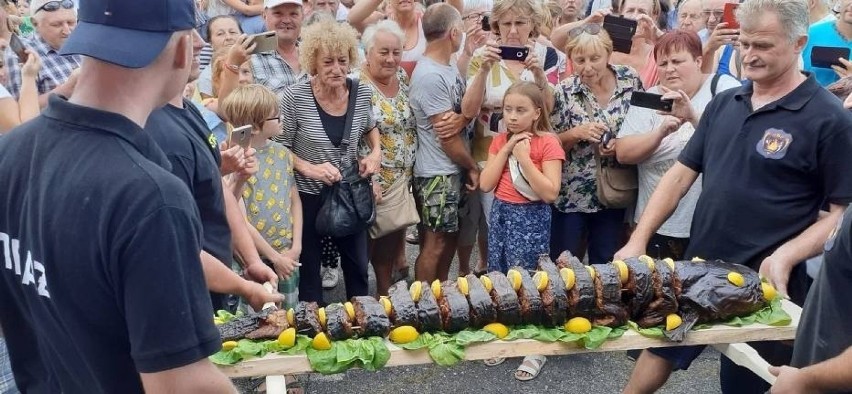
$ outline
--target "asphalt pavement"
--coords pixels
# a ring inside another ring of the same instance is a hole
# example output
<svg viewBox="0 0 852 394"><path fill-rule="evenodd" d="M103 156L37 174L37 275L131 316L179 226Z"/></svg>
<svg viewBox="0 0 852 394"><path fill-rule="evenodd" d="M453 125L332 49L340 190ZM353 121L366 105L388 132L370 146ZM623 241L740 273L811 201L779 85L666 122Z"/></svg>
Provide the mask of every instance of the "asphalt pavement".
<svg viewBox="0 0 852 394"><path fill-rule="evenodd" d="M553 357L549 357L540 375L531 381L522 382L515 379L512 374L520 363L521 358L509 359L499 366L489 367L480 362L463 362L451 367L442 367L434 364L398 367L388 367L376 372L353 369L341 374L329 375L311 374L298 376L297 386L302 387L305 393L368 393L372 394L397 393L450 393L454 394L483 393L619 393L628 379L633 363L624 352L605 352ZM689 370L675 373L660 393L683 393L696 394L719 393L718 373L719 369L718 352L709 348L693 364ZM339 286L324 293L325 302L336 302L345 300L345 289L341 272ZM407 245L406 254L411 270L409 279L413 278L413 267L418 251L417 246ZM370 268L370 292L375 296L375 281L373 272ZM450 273L450 278L457 277L457 260L454 260ZM477 252L473 251L472 262L477 260Z"/></svg>

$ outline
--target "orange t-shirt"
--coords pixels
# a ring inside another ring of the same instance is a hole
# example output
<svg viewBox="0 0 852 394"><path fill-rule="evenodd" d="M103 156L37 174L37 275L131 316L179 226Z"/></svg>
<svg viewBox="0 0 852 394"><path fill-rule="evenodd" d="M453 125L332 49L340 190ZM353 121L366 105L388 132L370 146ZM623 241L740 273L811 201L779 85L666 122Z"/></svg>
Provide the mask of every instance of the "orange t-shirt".
<svg viewBox="0 0 852 394"><path fill-rule="evenodd" d="M565 161L565 152L555 134L550 133L543 135L534 135L530 141L530 156L535 167L540 171L542 170L542 163L546 161L557 160ZM495 197L505 202L514 203L528 203L530 201L518 192L513 185L510 172L507 161L503 169L501 177L495 191ZM510 133L502 132L493 137L489 150L489 154L497 154L506 144Z"/></svg>

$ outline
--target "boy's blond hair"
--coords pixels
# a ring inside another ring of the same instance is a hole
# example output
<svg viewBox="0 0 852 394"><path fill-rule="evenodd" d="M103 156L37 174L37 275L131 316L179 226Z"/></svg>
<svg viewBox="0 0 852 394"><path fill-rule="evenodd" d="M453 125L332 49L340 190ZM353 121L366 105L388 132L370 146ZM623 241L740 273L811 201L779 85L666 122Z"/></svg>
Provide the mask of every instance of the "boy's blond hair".
<svg viewBox="0 0 852 394"><path fill-rule="evenodd" d="M226 121L235 127L246 125L251 125L256 130L261 129L265 121L279 112L277 96L270 89L258 84L250 84L244 86L236 87L220 104L220 110Z"/></svg>

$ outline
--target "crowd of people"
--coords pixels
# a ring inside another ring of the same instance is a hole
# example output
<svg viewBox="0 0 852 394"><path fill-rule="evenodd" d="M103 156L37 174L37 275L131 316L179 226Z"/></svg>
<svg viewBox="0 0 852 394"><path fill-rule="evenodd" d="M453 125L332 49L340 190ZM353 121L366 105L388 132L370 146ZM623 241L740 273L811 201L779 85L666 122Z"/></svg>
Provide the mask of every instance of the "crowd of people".
<svg viewBox="0 0 852 394"><path fill-rule="evenodd" d="M852 391L852 335L844 334L852 316L842 305L850 283L852 180L843 162L852 149L852 101L852 63L846 55L828 68L810 61L815 47L852 48L852 0L745 0L736 11L736 24L726 16L726 0L453 0L442 3L407 0L174 0L149 3L100 0L0 0L0 254L6 260L0 279L0 392L233 392L233 386L206 358L222 346L211 318L215 310L257 310L270 301L289 309L301 300L329 304L322 289L335 286L340 268L347 298L370 294L368 271L373 268L378 296L399 280L448 280L455 259L459 276L520 266L533 271L540 255L555 257L567 250L592 265L647 254L655 258L716 258L753 267L805 311L795 344L775 342L753 343L778 377L774 387L721 355L720 383L724 393ZM687 369L704 347L656 348L632 354L637 363L624 392L648 393L661 388L673 370ZM351 231L331 231L323 221L335 186L363 182L370 184L374 217L359 220ZM522 382L539 376L547 358L525 356L513 376ZM634 94L655 94L671 106L663 109L631 104ZM612 15L636 22L628 41L607 22ZM406 261L406 233L416 227L417 260ZM824 253L824 262L809 273L804 262Z"/></svg>

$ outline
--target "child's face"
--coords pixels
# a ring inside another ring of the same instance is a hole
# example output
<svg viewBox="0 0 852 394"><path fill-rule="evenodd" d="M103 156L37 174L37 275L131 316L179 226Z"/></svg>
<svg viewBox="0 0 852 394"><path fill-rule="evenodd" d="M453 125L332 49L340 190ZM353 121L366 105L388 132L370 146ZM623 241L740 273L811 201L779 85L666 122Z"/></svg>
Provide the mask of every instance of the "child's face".
<svg viewBox="0 0 852 394"><path fill-rule="evenodd" d="M503 118L510 133L517 133L529 131L534 131L533 126L539 117L541 112L540 108L535 107L531 99L524 95L518 94L509 94L504 97L503 108Z"/></svg>
<svg viewBox="0 0 852 394"><path fill-rule="evenodd" d="M264 140L274 137L282 133L279 115L276 110L275 113L270 115L267 119L263 122L262 127L258 135Z"/></svg>

